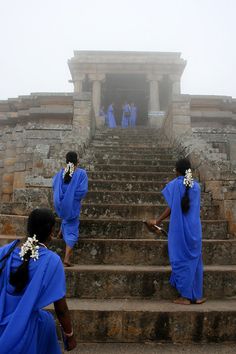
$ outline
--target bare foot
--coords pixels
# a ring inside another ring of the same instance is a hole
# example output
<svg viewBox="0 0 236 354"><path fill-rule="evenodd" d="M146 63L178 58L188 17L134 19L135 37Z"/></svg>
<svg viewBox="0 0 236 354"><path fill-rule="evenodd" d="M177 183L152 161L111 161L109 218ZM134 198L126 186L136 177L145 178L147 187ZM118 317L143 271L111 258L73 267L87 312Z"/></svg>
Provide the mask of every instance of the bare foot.
<svg viewBox="0 0 236 354"><path fill-rule="evenodd" d="M73 267L73 264L68 261L64 261L64 263L63 261L64 267Z"/></svg>
<svg viewBox="0 0 236 354"><path fill-rule="evenodd" d="M203 299L199 299L194 302L195 304L199 305L205 303L207 300L207 298L201 298Z"/></svg>
<svg viewBox="0 0 236 354"><path fill-rule="evenodd" d="M173 303L183 305L190 305L191 303L191 301L186 298L180 297L176 299L173 301Z"/></svg>

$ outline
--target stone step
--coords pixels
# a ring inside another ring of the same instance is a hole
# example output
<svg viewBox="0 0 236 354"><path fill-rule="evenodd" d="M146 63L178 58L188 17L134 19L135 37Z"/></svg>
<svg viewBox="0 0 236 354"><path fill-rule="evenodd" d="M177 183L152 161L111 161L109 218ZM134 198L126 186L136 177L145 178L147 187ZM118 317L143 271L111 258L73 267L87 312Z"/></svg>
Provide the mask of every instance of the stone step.
<svg viewBox="0 0 236 354"><path fill-rule="evenodd" d="M93 342L89 343L81 342L77 342L77 347L70 354L116 354L169 354L214 354L235 354L235 344L226 342L218 343L203 343L193 340L193 343L184 344L178 343L164 343L159 340L155 341L145 341L145 343L116 343L118 342L110 343L107 339L107 342L101 343Z"/></svg>
<svg viewBox="0 0 236 354"><path fill-rule="evenodd" d="M79 241L74 250L72 262L75 264L89 264L134 265L169 265L167 240L127 239L94 239L84 238ZM203 260L205 265L236 265L236 240L203 240ZM50 248L62 256L63 256L65 246L63 240L53 240Z"/></svg>
<svg viewBox="0 0 236 354"><path fill-rule="evenodd" d="M106 164L98 164L94 163L96 164L92 164L92 171L117 171L122 172L120 171L135 172L156 172L166 174L164 175L169 176L171 175L173 179L174 177L173 170L173 166L155 165L156 166L148 165L131 165L133 164L128 165ZM91 168L90 165L85 165L85 169L88 170Z"/></svg>
<svg viewBox="0 0 236 354"><path fill-rule="evenodd" d="M67 297L99 299L107 299L111 298L118 299L136 298L143 299L173 299L177 294L176 290L170 286L169 281L171 270L169 266L153 266L121 265L77 265L69 268L65 268L67 283ZM204 295L209 299L216 299L231 298L236 296L236 265L214 265L212 266L208 265L204 267Z"/></svg>
<svg viewBox="0 0 236 354"><path fill-rule="evenodd" d="M96 139L96 136L91 143L91 146L123 146L144 147L151 147L163 149L170 149L170 145L168 144L164 146L163 145L162 143L154 138L149 137L146 139L142 137L138 137L135 139L128 137L125 139L114 139L113 137L105 139Z"/></svg>
<svg viewBox="0 0 236 354"><path fill-rule="evenodd" d="M176 158L177 157L173 154L164 154L166 155L160 154L141 154L137 152L131 152L129 151L117 153L115 152L108 153L101 151L98 152L89 150L88 154L84 155L86 156L90 156L95 159L104 159L108 158L119 159L123 160L124 159L139 159L163 161L164 160L173 161L175 164Z"/></svg>
<svg viewBox="0 0 236 354"><path fill-rule="evenodd" d="M116 132L112 133L110 132L99 134L101 133L96 133L94 137L94 141L100 141L109 140L120 141L129 139L132 140L140 139L147 140L152 140L156 142L157 144L161 144L163 143L169 146L170 146L170 143L165 140L160 138L160 131L159 133L155 132L132 132L128 131L130 132Z"/></svg>
<svg viewBox="0 0 236 354"><path fill-rule="evenodd" d="M141 213L145 213L142 215L150 215L150 207L155 208L151 214L152 215L157 212L156 205L162 205L162 209L167 206L163 196L160 192L147 192L111 191L89 191L86 197L82 203L84 205L99 205L98 214L102 206L104 205L106 209L106 216L111 204L113 209L108 213L114 216L114 208L117 209L118 214L120 215L120 207L122 210L122 215L125 215L123 208L131 206L129 209L129 215L136 215L133 211L137 209L135 206L138 205L138 210L142 207ZM52 196L52 190L48 188L41 188L39 189L29 189L25 190L21 189L17 190L14 194L14 202L10 203L2 203L0 207L0 213L7 214L28 215L32 209L42 206L53 209ZM201 214L203 219L215 219L219 214L219 206L214 205L210 202L207 194L202 194L202 203ZM101 215L104 215L104 207Z"/></svg>
<svg viewBox="0 0 236 354"><path fill-rule="evenodd" d="M89 182L89 190L92 191L97 191L104 190L108 191L108 190L120 192L134 191L151 192L158 192L163 189L166 184L165 182L155 181L124 181L116 180L90 179Z"/></svg>
<svg viewBox="0 0 236 354"><path fill-rule="evenodd" d="M176 161L172 160L162 159L162 160L155 158L157 159L143 159L133 158L115 159L112 155L110 156L104 155L103 158L96 158L95 160L95 164L104 165L104 164L115 165L123 166L123 165L127 166L131 165L140 166L138 165L147 166L157 166L162 167L162 166L167 168L168 171L171 166L171 172L172 172ZM83 163L82 160L81 163Z"/></svg>
<svg viewBox="0 0 236 354"><path fill-rule="evenodd" d="M89 191L86 196L85 201L87 203L96 203L101 204L105 203L105 204L109 203L113 204L118 203L122 203L120 204L126 203L135 204L133 203L142 204L166 204L163 196L159 189L157 192L153 191L124 191L121 189L117 191L112 189L110 190L92 190L102 186L96 184L92 185L90 183L89 187ZM202 193L201 198L201 203L203 207L207 206L207 208L212 208L216 213L218 206L212 205L210 197L208 193Z"/></svg>
<svg viewBox="0 0 236 354"><path fill-rule="evenodd" d="M167 183L174 178L175 175L170 173L156 172L142 172L120 171L88 171L88 175L89 179L98 179L107 180L132 181L151 181Z"/></svg>
<svg viewBox="0 0 236 354"><path fill-rule="evenodd" d="M94 145L92 142L90 146L91 150L90 151L98 152L111 153L111 152L116 153L125 153L130 152L134 153L135 152L141 155L143 154L145 155L149 154L166 155L173 154L173 150L172 149L157 147L156 145L153 147L143 147L137 146L133 147L131 146L127 147L129 146L110 145L112 144L104 145L100 144Z"/></svg>
<svg viewBox="0 0 236 354"><path fill-rule="evenodd" d="M75 246L71 263L83 265L93 265L97 264L110 265L131 265L162 266L169 265L167 242L167 240L153 239L93 239L82 237ZM203 240L203 261L205 265L236 265L236 240L230 240ZM64 240L54 239L50 243L49 248L58 254L63 258L65 246ZM13 241L17 237L10 235L0 235L0 246L2 246Z"/></svg>
<svg viewBox="0 0 236 354"><path fill-rule="evenodd" d="M138 238L136 239L145 238L154 238L153 233L148 231L147 227L143 223L142 221L136 219L130 220L124 219L126 220L103 218L104 219L82 218L80 225L80 235L92 238L116 238L123 239ZM228 239L231 237L228 233L228 225L227 221L215 220L202 220L203 238L208 239ZM163 224L165 229L168 230L168 222L164 220ZM160 238L164 238L161 235Z"/></svg>
<svg viewBox="0 0 236 354"><path fill-rule="evenodd" d="M112 141L116 142L131 141L139 141L137 142L144 141L151 141L157 144L169 146L171 146L171 144L167 141L163 139L160 139L160 134L155 133L153 134L149 132L148 133L146 132L145 134L141 133L135 134L129 134L131 133L125 134L124 133L118 134L96 134L94 137L93 141Z"/></svg>
<svg viewBox="0 0 236 354"><path fill-rule="evenodd" d="M115 140L113 141L138 140L140 141L140 139L145 140L152 140L156 142L157 144L161 144L163 143L169 146L171 146L170 144L162 139L160 139L160 135L158 135L155 131L154 133L150 132L140 133L141 132L132 133L130 132L126 133L120 132L114 133L106 132L108 133L98 134L97 132L94 138L94 141Z"/></svg>
<svg viewBox="0 0 236 354"><path fill-rule="evenodd" d="M86 198L82 204L81 213L81 217L98 218L115 218L134 219L138 219L142 220L151 218L155 218L163 212L167 206L167 204L161 204L161 200L156 200L155 204L147 200L144 204L141 200L136 200L136 203L129 202L128 196L124 196L123 199L126 198L125 203L117 203L112 201L108 201L105 205L105 199L112 199L108 196L104 195L101 203L91 198L87 200ZM212 218L216 220L219 214L219 210L217 206L213 207L203 206L201 210L201 214L203 219ZM117 198L122 198L121 194Z"/></svg>
<svg viewBox="0 0 236 354"><path fill-rule="evenodd" d="M158 193L165 187L166 183L159 181L125 181L115 180L89 179L89 191L94 192L108 193L110 191L114 193L116 192L123 193L129 192L132 193L140 193L141 196L143 192L144 193ZM213 203L211 194L203 192L201 194L202 204L211 206Z"/></svg>
<svg viewBox="0 0 236 354"><path fill-rule="evenodd" d="M117 142L130 142L128 141L136 142L145 141L150 142L150 141L158 145L162 145L161 141L159 140L157 135L153 134L143 134L129 135L131 134L123 135L100 135L100 136L96 134L93 140L93 142ZM168 142L166 145L167 146L171 146Z"/></svg>
<svg viewBox="0 0 236 354"><path fill-rule="evenodd" d="M85 218L81 217L80 228L80 237L101 238L131 239L134 238L140 239L147 238L154 238L154 234L148 231L147 227L143 224L142 220L133 219L127 220L129 219L99 218L100 219L92 218ZM28 216L0 214L0 234L9 235L23 235L26 233L27 217ZM227 221L221 220L202 220L203 238L206 239L228 239L231 237L228 233L228 225ZM167 231L168 226L168 221L164 221L163 224ZM57 220L56 228L55 232L57 233L59 228L59 221ZM164 238L161 235L160 238Z"/></svg>
<svg viewBox="0 0 236 354"><path fill-rule="evenodd" d="M134 191L136 192L124 191L114 191L112 190L108 191L104 190L98 191L92 191L90 190L87 194L85 199L85 203L89 204L90 203L95 204L93 203L102 204L110 204L108 203L114 204L118 203L122 204L127 203L136 204L134 203L141 204L165 204L164 198L160 192L147 192L139 191L141 192Z"/></svg>
<svg viewBox="0 0 236 354"><path fill-rule="evenodd" d="M123 352L120 347L113 351L112 350L97 352L93 346L91 352L86 351L83 353L124 354L140 354L145 353L149 354L200 353L218 354L221 353L230 354L235 351L220 351L214 346L215 351L211 351L210 345L207 352L199 351L193 347L191 352L187 351L187 343L212 343L235 342L236 324L236 300L210 300L200 306L196 305L183 306L174 304L169 301L139 300L128 299L120 300L114 300L82 299L72 298L67 300L68 305L73 322L74 330L77 341L82 342L115 342L132 343L151 342L144 351L127 351L127 347ZM169 342L176 343L184 343L184 348L180 351L175 346L173 350L167 352L164 343L170 345ZM53 312L53 304L47 308ZM154 347L152 343L158 343L158 348Z"/></svg>

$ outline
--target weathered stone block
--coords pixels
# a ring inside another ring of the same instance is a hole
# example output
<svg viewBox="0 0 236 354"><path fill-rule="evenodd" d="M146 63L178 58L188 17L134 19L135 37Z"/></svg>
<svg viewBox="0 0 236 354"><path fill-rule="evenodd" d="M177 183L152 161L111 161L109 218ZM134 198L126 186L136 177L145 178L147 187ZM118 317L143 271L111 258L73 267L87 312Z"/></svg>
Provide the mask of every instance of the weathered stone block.
<svg viewBox="0 0 236 354"><path fill-rule="evenodd" d="M26 169L26 164L23 162L16 162L14 166L14 171L18 172L23 171L27 170Z"/></svg>
<svg viewBox="0 0 236 354"><path fill-rule="evenodd" d="M6 166L6 167L14 165L16 161L16 158L14 157L7 157L9 158L5 158L4 161L4 166Z"/></svg>
<svg viewBox="0 0 236 354"><path fill-rule="evenodd" d="M6 184L8 184L12 185L14 180L14 174L10 173L8 173L10 174L4 173L2 177L2 181Z"/></svg>
<svg viewBox="0 0 236 354"><path fill-rule="evenodd" d="M2 193L5 194L12 194L13 192L13 185L3 183L2 188Z"/></svg>
<svg viewBox="0 0 236 354"><path fill-rule="evenodd" d="M15 172L14 175L14 179L13 188L14 190L20 188L25 188L25 174L27 173L23 172Z"/></svg>

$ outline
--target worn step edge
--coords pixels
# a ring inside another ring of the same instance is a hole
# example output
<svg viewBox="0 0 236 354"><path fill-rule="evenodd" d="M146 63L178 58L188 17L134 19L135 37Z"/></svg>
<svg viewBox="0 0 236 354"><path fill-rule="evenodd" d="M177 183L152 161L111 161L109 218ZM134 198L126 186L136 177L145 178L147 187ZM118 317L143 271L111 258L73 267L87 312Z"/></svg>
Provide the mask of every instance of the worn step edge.
<svg viewBox="0 0 236 354"><path fill-rule="evenodd" d="M76 310L85 311L118 311L141 312L197 312L197 313L213 311L214 312L234 312L236 315L236 299L213 300L209 300L200 306L193 305L185 306L177 305L171 302L166 300L130 299L105 299L107 300L99 299L88 299L68 298L67 301L70 311ZM53 309L53 305L46 307L49 309Z"/></svg>
<svg viewBox="0 0 236 354"><path fill-rule="evenodd" d="M87 236L83 236L81 239L82 242L101 243L105 242L106 243L138 243L143 244L141 243L147 244L145 243L156 244L167 244L167 239L145 238L116 239L114 238L90 238L89 235ZM205 244L236 244L236 239L202 239L202 243ZM26 236L24 235L6 235L0 234L0 240L14 240L17 238L22 239ZM53 237L52 242L63 242L63 240L61 239L54 238ZM79 239L78 244L80 241ZM236 258L235 261L236 263Z"/></svg>
<svg viewBox="0 0 236 354"><path fill-rule="evenodd" d="M148 273L152 272L157 273L171 273L171 266L158 266L148 265L150 266L142 265L105 265L97 264L95 265L91 264L89 265L75 265L72 267L65 267L66 271L75 272L89 272L94 273L92 272L121 273ZM204 268L204 273L209 272L213 273L215 272L219 273L223 273L227 272L234 273L236 272L236 265L205 265Z"/></svg>

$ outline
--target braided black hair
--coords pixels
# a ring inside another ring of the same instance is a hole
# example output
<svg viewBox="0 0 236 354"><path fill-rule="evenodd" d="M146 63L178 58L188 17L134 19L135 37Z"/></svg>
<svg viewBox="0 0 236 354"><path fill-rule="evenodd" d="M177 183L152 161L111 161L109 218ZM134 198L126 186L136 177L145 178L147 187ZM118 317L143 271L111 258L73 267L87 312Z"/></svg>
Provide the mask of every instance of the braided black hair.
<svg viewBox="0 0 236 354"><path fill-rule="evenodd" d="M27 232L29 237L33 237L35 234L38 242L43 242L47 241L52 231L53 227L55 223L55 218L51 210L43 208L33 210L29 216L27 226ZM30 259L31 254L30 249L24 256L22 264L18 267L16 271L10 273L10 284L14 286L16 293L22 292L26 285L29 279L29 271L28 266Z"/></svg>
<svg viewBox="0 0 236 354"><path fill-rule="evenodd" d="M68 164L70 162L74 164L76 166L78 162L78 160L77 153L73 151L69 151L66 155L66 163ZM70 171L69 169L64 176L64 183L69 184L71 180Z"/></svg>
<svg viewBox="0 0 236 354"><path fill-rule="evenodd" d="M180 175L185 176L186 170L191 169L191 165L190 161L186 158L185 158L178 160L176 163L176 170ZM187 213L189 211L190 207L190 203L189 194L188 192L190 187L186 185L185 189L185 193L181 201L181 206L183 213Z"/></svg>

